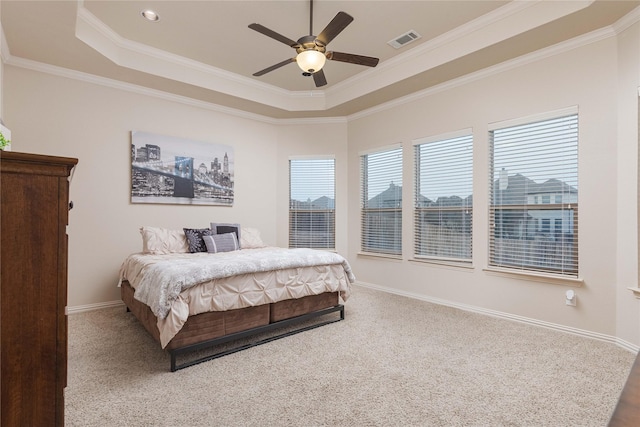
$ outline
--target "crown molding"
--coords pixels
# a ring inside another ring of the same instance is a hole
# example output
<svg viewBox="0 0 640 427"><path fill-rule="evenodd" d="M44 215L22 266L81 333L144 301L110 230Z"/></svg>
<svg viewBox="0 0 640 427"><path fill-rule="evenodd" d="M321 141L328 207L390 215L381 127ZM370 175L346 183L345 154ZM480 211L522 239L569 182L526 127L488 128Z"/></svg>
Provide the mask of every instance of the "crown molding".
<svg viewBox="0 0 640 427"><path fill-rule="evenodd" d="M640 6L639 6L621 18L612 25L613 30L618 34L619 34L634 24L640 21Z"/></svg>
<svg viewBox="0 0 640 427"><path fill-rule="evenodd" d="M274 125L301 124L326 124L347 123L347 117L330 117L287 119L279 119L222 106L218 104L191 98L112 79L39 62L14 56L10 56L3 61L8 65L56 76L84 82L151 97L226 114L237 117Z"/></svg>
<svg viewBox="0 0 640 427"><path fill-rule="evenodd" d="M5 35L4 30L1 23L0 24L0 58L4 63L11 56L9 47L7 43Z"/></svg>
<svg viewBox="0 0 640 427"><path fill-rule="evenodd" d="M374 69L370 69L327 89L327 106L331 108L373 91L415 75L499 42L587 7L592 4L594 0L585 0L559 3L542 0L526 1L511 2L493 11L426 42L404 53L384 62ZM369 82L369 88L366 92L361 88Z"/></svg>
<svg viewBox="0 0 640 427"><path fill-rule="evenodd" d="M577 0L569 2L551 2L544 0L524 0L512 2L381 64L377 67L365 71L326 90L306 91L289 91L145 45L123 38L86 9L82 1L77 2L76 37L118 65L198 86L287 111L323 111L340 105L432 68L582 9L590 5L594 0Z"/></svg>
<svg viewBox="0 0 640 427"><path fill-rule="evenodd" d="M52 75L71 79L138 94L157 98L168 101L175 102L204 109L223 113L239 117L266 123L275 124L279 123L279 120L265 116L223 106L216 104L166 92L108 78L52 65L14 56L10 56L5 62L8 65Z"/></svg>
<svg viewBox="0 0 640 427"><path fill-rule="evenodd" d="M75 34L77 38L116 64L124 67L201 87L289 111L305 110L314 111L325 109L324 94L320 92L314 96L309 96L307 91L303 96L292 97L291 92L196 61L136 42L125 39L115 32L87 10L82 4L78 4Z"/></svg>
<svg viewBox="0 0 640 427"><path fill-rule="evenodd" d="M9 65L113 88L192 106L274 125L317 124L328 124L345 123L378 113L457 87L512 69L615 36L640 20L640 6L609 27L603 28L567 41L476 72L458 78L438 85L376 106L344 117L338 117L278 119L222 106L212 103L198 100L107 78L12 56L3 34L0 48L3 62ZM315 96L317 91L312 91L311 95L308 91L303 94L293 93L297 96ZM640 86L637 93L640 97Z"/></svg>
<svg viewBox="0 0 640 427"><path fill-rule="evenodd" d="M460 77L388 102L353 114L348 116L349 121L356 120L364 117L382 112L438 93L476 81L547 58L585 46L618 35L613 26L609 26L574 38L569 40L522 56Z"/></svg>
<svg viewBox="0 0 640 427"><path fill-rule="evenodd" d="M49 74L77 80L126 91L154 97L236 116L271 124L307 124L344 123L375 114L457 87L540 60L559 54L617 35L612 27L607 27L570 40L473 73L452 80L438 85L344 117L286 119L277 119L236 109L225 107L212 103L198 100L107 78L21 58L10 55L8 48L3 48L3 60L6 64Z"/></svg>

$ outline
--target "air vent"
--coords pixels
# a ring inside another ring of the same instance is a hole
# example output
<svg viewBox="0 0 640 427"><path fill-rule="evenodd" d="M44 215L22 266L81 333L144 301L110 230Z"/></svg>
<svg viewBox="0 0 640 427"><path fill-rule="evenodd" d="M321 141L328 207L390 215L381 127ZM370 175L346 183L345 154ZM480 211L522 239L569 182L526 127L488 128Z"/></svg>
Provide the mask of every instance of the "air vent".
<svg viewBox="0 0 640 427"><path fill-rule="evenodd" d="M418 39L422 37L415 30L411 30L388 42L388 44L397 49Z"/></svg>

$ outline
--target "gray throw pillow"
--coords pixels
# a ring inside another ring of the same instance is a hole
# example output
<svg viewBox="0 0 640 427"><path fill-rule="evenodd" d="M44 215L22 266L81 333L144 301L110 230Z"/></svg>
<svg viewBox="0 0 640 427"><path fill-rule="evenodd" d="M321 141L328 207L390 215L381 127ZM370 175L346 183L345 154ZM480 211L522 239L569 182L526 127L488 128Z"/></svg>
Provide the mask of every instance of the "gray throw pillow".
<svg viewBox="0 0 640 427"><path fill-rule="evenodd" d="M210 223L210 228L213 233L211 234L216 234L235 233L238 242L240 245L241 237L241 227L239 223L215 223Z"/></svg>
<svg viewBox="0 0 640 427"><path fill-rule="evenodd" d="M239 250L239 246L237 238L235 233L227 233L221 234L207 236L203 236L203 239L207 248L207 252L212 253L227 252L232 251Z"/></svg>

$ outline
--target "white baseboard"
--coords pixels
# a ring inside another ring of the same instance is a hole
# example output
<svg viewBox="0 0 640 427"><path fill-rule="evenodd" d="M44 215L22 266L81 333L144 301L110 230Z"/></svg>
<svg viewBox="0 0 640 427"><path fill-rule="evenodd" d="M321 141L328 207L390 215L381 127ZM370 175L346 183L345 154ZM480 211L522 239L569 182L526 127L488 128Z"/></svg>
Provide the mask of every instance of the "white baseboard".
<svg viewBox="0 0 640 427"><path fill-rule="evenodd" d="M459 303L443 299L430 297L373 284L359 281L356 285L388 293L420 300L436 304L455 308L476 313L523 323L559 331L583 337L595 339L615 344L626 350L635 353L640 352L640 347L614 336L599 333L582 329L570 327L563 325L512 314ZM121 300L109 302L67 307L67 313L72 314L117 306L124 307L124 303Z"/></svg>
<svg viewBox="0 0 640 427"><path fill-rule="evenodd" d="M420 300L427 302L459 309L466 311L519 322L572 334L583 337L595 339L615 344L626 350L635 353L639 353L640 347L614 336L608 335L586 330L517 315L465 304L455 302L443 299L430 297L422 295L364 282L357 281L356 285L388 293Z"/></svg>
<svg viewBox="0 0 640 427"><path fill-rule="evenodd" d="M72 314L84 312L113 307L120 306L124 307L124 303L120 300L116 300L118 301L113 301L109 302L99 303L84 305L77 306L67 307L67 314Z"/></svg>

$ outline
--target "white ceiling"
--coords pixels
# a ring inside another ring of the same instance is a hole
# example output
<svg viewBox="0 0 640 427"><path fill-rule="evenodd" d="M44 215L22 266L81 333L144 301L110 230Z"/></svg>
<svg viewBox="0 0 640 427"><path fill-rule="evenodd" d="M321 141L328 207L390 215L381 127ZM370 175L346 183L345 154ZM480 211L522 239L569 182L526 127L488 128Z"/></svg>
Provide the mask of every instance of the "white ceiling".
<svg viewBox="0 0 640 427"><path fill-rule="evenodd" d="M6 42L2 53L6 63L20 65L44 64L141 86L274 118L291 118L345 116L444 82L613 25L631 12L637 15L640 1L622 0L572 1L502 1L488 0L428 1L343 1L317 0L313 2L313 33L317 36L340 10L355 18L329 45L326 49L381 58L376 68L331 61L324 68L328 84L320 89L292 63L259 77L251 76L255 72L295 56L295 51L286 45L248 28L250 23L258 23L293 40L309 33L309 0L271 1L19 1L1 0L0 15ZM423 37L399 50L386 43L412 29ZM161 17L159 22L149 23L139 13L148 8L155 10Z"/></svg>

